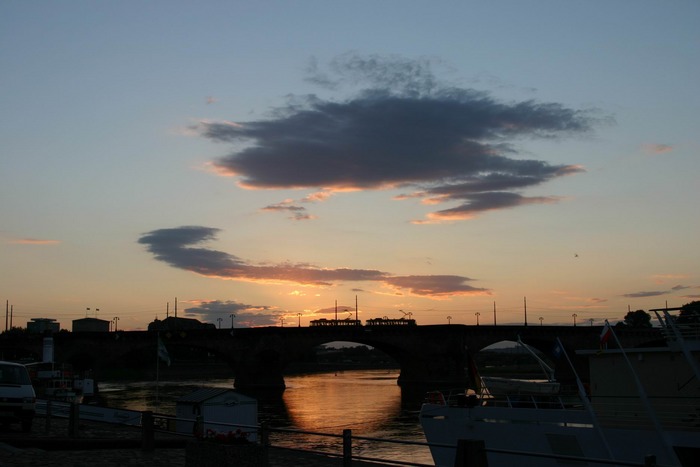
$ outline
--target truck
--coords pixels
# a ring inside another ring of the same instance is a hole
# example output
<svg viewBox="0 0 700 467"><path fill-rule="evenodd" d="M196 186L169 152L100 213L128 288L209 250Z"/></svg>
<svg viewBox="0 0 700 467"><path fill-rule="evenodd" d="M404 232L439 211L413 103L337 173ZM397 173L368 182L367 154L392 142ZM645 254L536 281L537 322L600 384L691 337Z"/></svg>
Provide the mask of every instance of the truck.
<svg viewBox="0 0 700 467"><path fill-rule="evenodd" d="M27 369L24 365L17 363L4 361L0 361L0 422L5 424L10 423L19 423L23 432L30 432L35 414L36 408L36 395Z"/></svg>

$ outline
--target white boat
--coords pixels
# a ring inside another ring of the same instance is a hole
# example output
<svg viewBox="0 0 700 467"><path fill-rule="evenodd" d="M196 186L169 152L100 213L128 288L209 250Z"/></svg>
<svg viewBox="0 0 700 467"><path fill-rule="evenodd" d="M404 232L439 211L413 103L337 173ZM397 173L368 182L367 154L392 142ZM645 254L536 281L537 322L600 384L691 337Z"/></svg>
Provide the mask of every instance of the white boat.
<svg viewBox="0 0 700 467"><path fill-rule="evenodd" d="M555 381L541 380L533 380L509 378L492 376L482 376L481 379L484 386L490 394L512 394L553 395L560 393L560 383Z"/></svg>
<svg viewBox="0 0 700 467"><path fill-rule="evenodd" d="M668 337L666 347L576 352L589 358L590 374L588 390L579 384L579 394L538 395L534 394L496 395L432 392L421 409L420 419L427 441L432 444L431 451L436 466L454 466L458 440L483 440L489 466L551 466L574 462L579 465L597 465L593 459L643 464L646 456L654 455L659 466L700 466L700 327L696 322L685 325L689 334L684 334L679 325L680 321L667 310L652 310L656 313ZM570 456L569 460L557 459L551 456ZM573 457L585 458L589 461L573 461Z"/></svg>
<svg viewBox="0 0 700 467"><path fill-rule="evenodd" d="M38 398L81 403L83 399L91 397L96 394L96 389L94 380L89 373L77 372L73 371L70 365L63 364L59 365L52 362L43 362L41 363L31 363L27 365Z"/></svg>
<svg viewBox="0 0 700 467"><path fill-rule="evenodd" d="M524 379L493 376L483 376L479 375L474 363L470 362L472 366L472 375L474 379L478 379L481 383L478 388L483 394L487 394L491 397L495 397L498 395L549 395L558 394L560 390L560 384L554 379L554 370L545 362L527 345L518 337L517 342L519 346L529 353L539 364L546 377L546 380L536 379Z"/></svg>

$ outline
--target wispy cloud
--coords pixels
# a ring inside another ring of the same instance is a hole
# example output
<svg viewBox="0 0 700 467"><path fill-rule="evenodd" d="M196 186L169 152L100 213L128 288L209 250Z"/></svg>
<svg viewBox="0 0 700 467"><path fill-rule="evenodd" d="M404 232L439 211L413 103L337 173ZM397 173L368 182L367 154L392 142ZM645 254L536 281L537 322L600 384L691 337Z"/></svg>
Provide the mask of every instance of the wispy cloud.
<svg viewBox="0 0 700 467"><path fill-rule="evenodd" d="M282 310L277 310L269 306L260 306L245 304L234 301L224 301L215 300L211 301L198 301L195 306L185 308L185 314L200 320L200 321L213 323L226 328L230 327L233 323L234 327L244 327L267 326L276 324L284 314ZM230 317L233 313L234 317Z"/></svg>
<svg viewBox="0 0 700 467"><path fill-rule="evenodd" d="M375 282L391 288L399 292L433 298L442 298L455 295L476 295L489 294L490 290L472 286L473 279L464 276L448 275L421 275L399 276L378 270L339 268L321 268L306 264L282 263L274 265L264 264L254 264L231 254L198 246L216 238L219 229L201 226L184 226L156 230L143 234L138 241L158 260L166 263L173 267L197 273L206 276L224 279L270 283L287 282L310 286L327 286L347 282Z"/></svg>
<svg viewBox="0 0 700 467"><path fill-rule="evenodd" d="M630 298L641 298L659 296L665 295L669 293L669 291L642 291L638 292L623 294L623 297Z"/></svg>
<svg viewBox="0 0 700 467"><path fill-rule="evenodd" d="M242 187L253 189L322 189L327 192L393 189L400 188L412 190L412 196L435 203L457 203L452 207L431 213L427 219L432 222L467 219L486 211L508 209L530 204L555 203L561 199L555 196L527 197L518 192L559 177L583 172L581 165L556 165L543 161L518 158L515 141L521 138L555 138L589 132L596 121L591 111L570 109L558 103L522 102L501 102L485 93L441 83L432 72L433 61L347 54L332 61L325 71L315 63L309 68L308 82L334 90L349 86L361 87L353 96L344 100L325 100L317 96L293 97L285 106L274 109L270 119L241 122L200 122L199 130L203 136L214 141L252 143L213 162L219 173L235 176Z"/></svg>
<svg viewBox="0 0 700 467"><path fill-rule="evenodd" d="M631 293L625 294L622 296L629 298L641 298L657 296L671 294L675 292L692 288L691 286L681 285L676 285L667 290L646 291L642 291Z"/></svg>
<svg viewBox="0 0 700 467"><path fill-rule="evenodd" d="M7 242L14 244L31 245L54 245L62 243L58 240L45 239L29 238L18 238L16 239L11 239Z"/></svg>
<svg viewBox="0 0 700 467"><path fill-rule="evenodd" d="M306 208L302 206L295 204L293 200L286 200L277 204L269 205L261 209L261 211L272 212L284 212L290 214L289 218L296 220L307 220L315 218L308 213Z"/></svg>
<svg viewBox="0 0 700 467"><path fill-rule="evenodd" d="M682 274L657 274L652 276L652 279L655 283L660 284L670 281L675 281L681 279L685 279L689 276Z"/></svg>
<svg viewBox="0 0 700 467"><path fill-rule="evenodd" d="M657 155L670 153L674 150L674 146L666 144L653 143L643 144L642 148L645 153L653 155Z"/></svg>

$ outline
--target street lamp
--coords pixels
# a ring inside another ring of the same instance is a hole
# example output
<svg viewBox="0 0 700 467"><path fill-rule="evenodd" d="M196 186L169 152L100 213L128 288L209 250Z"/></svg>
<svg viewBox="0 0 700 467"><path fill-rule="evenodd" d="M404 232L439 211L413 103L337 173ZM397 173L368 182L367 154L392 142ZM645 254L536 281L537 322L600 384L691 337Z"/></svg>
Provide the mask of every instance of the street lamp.
<svg viewBox="0 0 700 467"><path fill-rule="evenodd" d="M234 321L233 321L236 316L235 314L230 314L231 320L231 329L233 329L234 325Z"/></svg>
<svg viewBox="0 0 700 467"><path fill-rule="evenodd" d="M590 325L592 328L594 320L593 318L589 318Z"/></svg>
<svg viewBox="0 0 700 467"><path fill-rule="evenodd" d="M222 319L220 316L218 319L217 317L218 324L218 328L221 329L221 325Z"/></svg>
<svg viewBox="0 0 700 467"><path fill-rule="evenodd" d="M117 332L117 326L118 328L117 324L119 319L119 317L115 317L113 318L114 326L114 332Z"/></svg>
<svg viewBox="0 0 700 467"><path fill-rule="evenodd" d="M303 314L299 312L298 314L297 312L298 320L298 327L302 327L300 325L300 319L302 315Z"/></svg>
<svg viewBox="0 0 700 467"><path fill-rule="evenodd" d="M573 324L575 328L576 326L576 322L577 314L575 313L572 314L573 320Z"/></svg>
<svg viewBox="0 0 700 467"><path fill-rule="evenodd" d="M282 327L284 327L284 317L280 317L281 328Z"/></svg>
<svg viewBox="0 0 700 467"><path fill-rule="evenodd" d="M476 325L479 326L479 320L480 312L476 312L475 314L476 318Z"/></svg>
<svg viewBox="0 0 700 467"><path fill-rule="evenodd" d="M448 324L451 324L451 321L452 317L451 316L447 316Z"/></svg>
<svg viewBox="0 0 700 467"><path fill-rule="evenodd" d="M542 327L543 318L544 319L543 317L539 317L539 320Z"/></svg>

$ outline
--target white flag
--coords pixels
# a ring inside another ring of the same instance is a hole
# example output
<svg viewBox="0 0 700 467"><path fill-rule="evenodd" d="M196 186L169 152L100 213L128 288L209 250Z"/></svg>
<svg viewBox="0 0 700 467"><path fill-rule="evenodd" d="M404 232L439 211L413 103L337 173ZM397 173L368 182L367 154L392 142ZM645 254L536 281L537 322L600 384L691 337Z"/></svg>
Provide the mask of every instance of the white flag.
<svg viewBox="0 0 700 467"><path fill-rule="evenodd" d="M162 360L166 362L169 367L170 365L170 358L167 350L164 344L160 338L159 336L158 339L158 357Z"/></svg>

